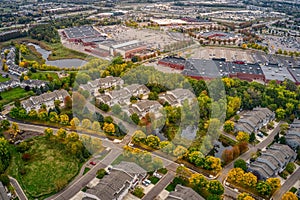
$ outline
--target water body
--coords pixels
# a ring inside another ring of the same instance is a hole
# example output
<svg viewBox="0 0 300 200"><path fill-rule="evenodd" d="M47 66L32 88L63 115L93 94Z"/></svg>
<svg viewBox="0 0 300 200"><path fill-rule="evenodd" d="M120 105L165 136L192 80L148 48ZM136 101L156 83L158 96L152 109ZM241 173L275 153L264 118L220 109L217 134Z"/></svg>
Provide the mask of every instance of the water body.
<svg viewBox="0 0 300 200"><path fill-rule="evenodd" d="M223 142L217 141L214 142L214 146L213 148L209 153L208 155L215 156L213 157L221 158L222 156L223 151L226 149L231 149L232 147L222 143Z"/></svg>
<svg viewBox="0 0 300 200"><path fill-rule="evenodd" d="M34 46L37 51L41 54L43 59L47 62L44 63L51 66L54 66L62 68L70 68L74 67L77 68L86 64L88 62L80 59L63 59L51 61L48 60L49 55L53 52L44 49L38 45L32 43L28 43L28 45L30 45Z"/></svg>

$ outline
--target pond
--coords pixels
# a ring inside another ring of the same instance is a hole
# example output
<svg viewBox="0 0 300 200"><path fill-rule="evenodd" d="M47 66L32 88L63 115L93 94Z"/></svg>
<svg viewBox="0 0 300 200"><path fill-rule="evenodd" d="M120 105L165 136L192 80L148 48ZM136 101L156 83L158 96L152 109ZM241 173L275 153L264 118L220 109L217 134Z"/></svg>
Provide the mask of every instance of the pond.
<svg viewBox="0 0 300 200"><path fill-rule="evenodd" d="M223 151L226 149L231 149L232 147L222 143L223 142L221 142L217 140L217 141L214 142L214 148L207 154L218 158L221 158L222 156Z"/></svg>
<svg viewBox="0 0 300 200"><path fill-rule="evenodd" d="M48 60L49 55L53 52L44 49L38 45L32 43L28 43L28 45L34 46L37 51L41 54L43 59L47 62L44 63L51 66L55 66L63 68L70 68L74 67L76 68L85 65L87 62L83 60L79 59L63 59L51 61Z"/></svg>

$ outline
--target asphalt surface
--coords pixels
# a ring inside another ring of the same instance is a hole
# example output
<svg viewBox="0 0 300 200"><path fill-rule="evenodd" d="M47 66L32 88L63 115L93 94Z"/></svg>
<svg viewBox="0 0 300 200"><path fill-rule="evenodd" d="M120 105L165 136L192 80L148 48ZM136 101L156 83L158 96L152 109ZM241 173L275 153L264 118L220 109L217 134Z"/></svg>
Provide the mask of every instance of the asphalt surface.
<svg viewBox="0 0 300 200"><path fill-rule="evenodd" d="M174 179L175 175L175 173L171 171L169 171L153 188L141 199L146 200L151 200L155 199L155 197L159 195L162 190Z"/></svg>
<svg viewBox="0 0 300 200"><path fill-rule="evenodd" d="M255 146L250 147L249 150L237 158L229 164L223 168L224 169L220 172L220 176L216 179L218 180L222 183L223 183L229 172L233 167L234 169L234 161L238 159L248 160L250 159L252 154L257 152L258 149L262 149L269 145L274 139L274 138L276 135L280 130L280 124L282 123L279 123L268 137L264 140ZM230 189L225 186L225 194L231 197L238 197L236 196L240 193L234 191Z"/></svg>
<svg viewBox="0 0 300 200"><path fill-rule="evenodd" d="M285 193L289 191L290 188L299 180L300 180L300 168L298 168L285 182L278 191L274 193L273 198L275 200L280 200Z"/></svg>
<svg viewBox="0 0 300 200"><path fill-rule="evenodd" d="M24 193L22 189L16 179L15 179L11 177L9 177L10 183L12 184L15 189L15 191L20 200L28 200L28 199Z"/></svg>

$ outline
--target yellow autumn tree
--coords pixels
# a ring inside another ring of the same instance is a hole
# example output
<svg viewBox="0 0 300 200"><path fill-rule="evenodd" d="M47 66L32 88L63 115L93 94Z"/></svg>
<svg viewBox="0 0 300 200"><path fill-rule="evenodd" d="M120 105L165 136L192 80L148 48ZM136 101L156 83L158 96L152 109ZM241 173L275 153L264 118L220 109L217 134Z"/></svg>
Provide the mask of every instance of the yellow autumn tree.
<svg viewBox="0 0 300 200"><path fill-rule="evenodd" d="M227 182L236 183L242 183L244 174L244 171L240 168L234 168L230 170L228 174L227 180L229 181Z"/></svg>
<svg viewBox="0 0 300 200"><path fill-rule="evenodd" d="M105 121L103 128L103 130L107 133L114 133L115 131L115 127L113 123L106 123Z"/></svg>
<svg viewBox="0 0 300 200"><path fill-rule="evenodd" d="M256 200L252 197L247 193L240 193L237 198L237 200Z"/></svg>
<svg viewBox="0 0 300 200"><path fill-rule="evenodd" d="M257 182L257 177L250 172L246 173L245 173L243 177L242 183L246 185L247 186L252 187L256 186Z"/></svg>
<svg viewBox="0 0 300 200"><path fill-rule="evenodd" d="M292 192L288 192L286 193L282 196L282 200L298 200L297 196L293 193Z"/></svg>
<svg viewBox="0 0 300 200"><path fill-rule="evenodd" d="M272 191L273 193L281 187L281 182L279 178L268 178L266 181L271 185L272 189Z"/></svg>
<svg viewBox="0 0 300 200"><path fill-rule="evenodd" d="M80 121L77 117L75 117L70 121L70 126L71 124L72 128L76 128L78 125L79 127Z"/></svg>
<svg viewBox="0 0 300 200"><path fill-rule="evenodd" d="M237 141L242 142L249 142L249 138L250 138L249 134L248 134L244 132L239 131L236 137Z"/></svg>

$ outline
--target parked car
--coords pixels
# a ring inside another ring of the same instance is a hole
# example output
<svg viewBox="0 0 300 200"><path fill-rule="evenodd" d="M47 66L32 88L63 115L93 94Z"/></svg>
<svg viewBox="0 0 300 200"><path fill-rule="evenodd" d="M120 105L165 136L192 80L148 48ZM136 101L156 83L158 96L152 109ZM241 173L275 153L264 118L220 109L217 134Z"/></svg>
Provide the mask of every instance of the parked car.
<svg viewBox="0 0 300 200"><path fill-rule="evenodd" d="M92 161L89 163L92 165L96 165L96 162Z"/></svg>
<svg viewBox="0 0 300 200"><path fill-rule="evenodd" d="M261 138L263 138L263 134L261 133L257 133L257 137L258 136Z"/></svg>
<svg viewBox="0 0 300 200"><path fill-rule="evenodd" d="M159 173L155 172L154 171L153 176L158 178L161 179L162 177Z"/></svg>
<svg viewBox="0 0 300 200"><path fill-rule="evenodd" d="M142 184L147 187L148 186L151 184L151 181L147 179L143 181Z"/></svg>

